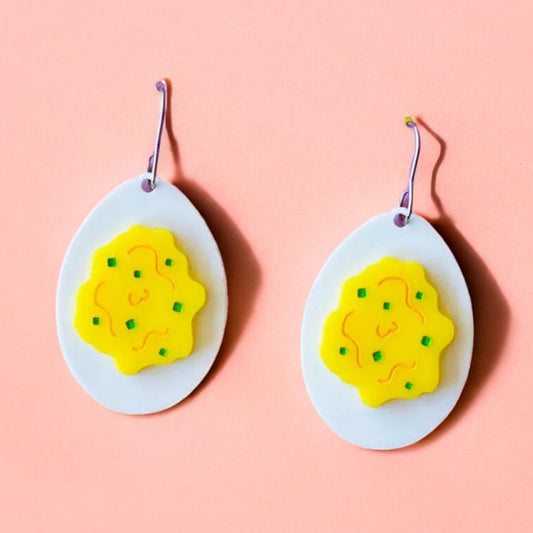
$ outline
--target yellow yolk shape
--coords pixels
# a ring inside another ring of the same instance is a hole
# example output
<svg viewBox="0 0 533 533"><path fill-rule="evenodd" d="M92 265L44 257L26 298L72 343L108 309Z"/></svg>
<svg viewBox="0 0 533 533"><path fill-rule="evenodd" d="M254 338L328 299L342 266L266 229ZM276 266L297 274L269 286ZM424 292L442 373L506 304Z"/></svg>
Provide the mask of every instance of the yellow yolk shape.
<svg viewBox="0 0 533 533"><path fill-rule="evenodd" d="M164 229L153 229L136 225L115 238L108 244L96 250L93 256L90 277L80 288L77 295L74 325L80 337L99 351L112 356L119 371L125 374L134 374L151 365L162 365L190 355L194 345L193 318L204 305L206 296L204 287L190 277L187 257L179 248L171 232Z"/></svg>
<svg viewBox="0 0 533 533"><path fill-rule="evenodd" d="M357 387L362 401L370 407L377 407L390 400L403 398L412 399L435 390L439 383L440 356L445 347L450 344L454 336L454 323L438 309L438 291L427 281L423 266L414 262L404 262L391 258L384 258L344 283L338 309L331 313L326 319L320 352L322 359L328 368L345 382Z"/></svg>

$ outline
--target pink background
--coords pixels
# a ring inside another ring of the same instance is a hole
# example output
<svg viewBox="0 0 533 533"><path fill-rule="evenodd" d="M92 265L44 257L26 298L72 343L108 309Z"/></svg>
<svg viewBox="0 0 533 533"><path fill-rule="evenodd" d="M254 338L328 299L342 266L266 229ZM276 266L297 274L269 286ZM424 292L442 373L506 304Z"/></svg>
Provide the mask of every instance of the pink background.
<svg viewBox="0 0 533 533"><path fill-rule="evenodd" d="M0 376L0 529L7 532L184 531L216 532L329 531L526 531L531 528L532 454L531 250L533 117L531 2L475 1L415 2L247 1L18 1L3 4L1 89L2 173L2 372ZM301 377L299 346L301 317L310 286L327 256L348 233L372 216L395 206L406 179L414 139L402 120L410 112L422 120L422 154L416 182L415 210L431 219L458 257L473 296L477 333L472 372L464 394L452 416L427 439L407 449L384 453L357 449L335 436L314 412ZM230 314L224 347L210 376L190 398L168 412L146 417L123 416L103 408L82 391L67 369L57 343L54 315L55 286L64 251L78 226L97 201L117 185L143 171L152 148L159 102L153 83L162 76L172 80L171 124L181 157L164 135L160 175L176 182L204 214L221 247L230 283Z"/></svg>

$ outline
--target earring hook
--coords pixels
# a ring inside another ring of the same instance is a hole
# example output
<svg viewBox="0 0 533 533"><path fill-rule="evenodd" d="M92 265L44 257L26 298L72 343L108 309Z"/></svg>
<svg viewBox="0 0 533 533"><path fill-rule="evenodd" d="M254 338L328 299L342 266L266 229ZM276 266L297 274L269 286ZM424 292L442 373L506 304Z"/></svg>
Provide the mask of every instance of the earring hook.
<svg viewBox="0 0 533 533"><path fill-rule="evenodd" d="M407 209L407 214L398 214L395 220L396 225L403 227L409 222L413 209L414 179L418 162L420 151L420 133L415 120L412 116L406 116L404 119L405 125L413 130L414 134L415 142L414 150L409 172L408 185L407 189L402 194L400 201L399 206Z"/></svg>
<svg viewBox="0 0 533 533"><path fill-rule="evenodd" d="M167 85L165 80L159 80L155 85L156 89L161 93L158 124L157 128L153 154L150 156L148 166L147 172L149 176L146 181L150 191L154 189L156 184L156 178L162 133L165 124L167 104Z"/></svg>

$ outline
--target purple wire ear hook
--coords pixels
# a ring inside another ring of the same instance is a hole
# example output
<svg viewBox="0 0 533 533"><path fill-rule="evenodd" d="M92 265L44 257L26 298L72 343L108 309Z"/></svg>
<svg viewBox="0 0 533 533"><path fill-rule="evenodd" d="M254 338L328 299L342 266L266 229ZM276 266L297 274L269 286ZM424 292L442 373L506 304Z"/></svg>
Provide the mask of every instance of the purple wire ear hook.
<svg viewBox="0 0 533 533"><path fill-rule="evenodd" d="M415 120L412 116L406 116L404 119L406 126L413 129L415 138L415 146L409 172L408 185L407 189L403 192L400 200L399 207L406 208L407 212L406 214L400 213L395 216L394 221L395 224L400 227L404 227L409 222L413 209L414 179L418 162L420 151L420 133Z"/></svg>
<svg viewBox="0 0 533 533"><path fill-rule="evenodd" d="M150 156L147 171L149 177L142 182L142 187L145 192L150 192L155 188L156 182L157 167L158 163L160 149L161 139L166 117L167 99L167 85L165 80L159 80L155 85L156 89L159 91L161 96L160 100L160 104L158 124L157 128L153 154Z"/></svg>

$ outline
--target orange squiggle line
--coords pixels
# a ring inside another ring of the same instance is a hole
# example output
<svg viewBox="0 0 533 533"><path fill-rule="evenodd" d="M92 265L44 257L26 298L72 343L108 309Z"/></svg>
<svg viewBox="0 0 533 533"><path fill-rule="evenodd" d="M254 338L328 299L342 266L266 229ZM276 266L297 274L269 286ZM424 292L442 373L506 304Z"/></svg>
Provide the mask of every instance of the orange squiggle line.
<svg viewBox="0 0 533 533"><path fill-rule="evenodd" d="M112 335L112 336L116 337L117 336L113 329L112 322L112 316L110 312L99 303L97 298L99 290L106 282L104 281L98 284L94 292L94 295L93 300L95 305L99 308L106 313L107 316L109 321L109 328Z"/></svg>
<svg viewBox="0 0 533 533"><path fill-rule="evenodd" d="M359 347L356 341L347 334L345 328L347 319L355 312L353 311L352 311L346 315L343 320L341 331L342 329L342 334L355 345L356 351L356 363L359 368L362 368L362 366L359 359Z"/></svg>
<svg viewBox="0 0 533 533"><path fill-rule="evenodd" d="M413 370L417 365L416 361L411 364L401 363L396 364L392 367L387 378L385 379L378 379L379 384L380 383L389 383L391 380L395 371L399 368L403 368L407 370Z"/></svg>
<svg viewBox="0 0 533 533"><path fill-rule="evenodd" d="M417 309L409 303L409 286L407 282L403 279L398 277L386 277L377 284L380 285L388 281L398 281L404 284L406 292L405 298L405 302L408 308L415 312L421 319L422 323L426 322L425 316Z"/></svg>
<svg viewBox="0 0 533 533"><path fill-rule="evenodd" d="M173 280L169 277L162 273L159 268L159 258L156 250L152 247L148 245L138 245L128 250L128 252L126 253L130 254L137 249L141 249L144 248L150 250L153 254L154 252L155 260L155 268L157 273L164 278L171 284L173 289L175 288L175 285Z"/></svg>
<svg viewBox="0 0 533 533"><path fill-rule="evenodd" d="M377 335L381 338L385 338L389 335L393 333L398 330L398 324L394 321L391 323L395 326L391 329L387 330L388 331L384 334L381 334L380 331L380 324L377 325L376 330Z"/></svg>
<svg viewBox="0 0 533 533"><path fill-rule="evenodd" d="M134 352L135 351L139 351L143 349L145 347L149 337L152 335L164 336L168 335L169 331L169 328L167 328L163 331L158 331L154 330L147 333L142 342L140 346L141 347L133 347Z"/></svg>
<svg viewBox="0 0 533 533"><path fill-rule="evenodd" d="M143 296L141 296L135 303L134 300L134 295L131 293L128 294L128 300L131 306L136 306L141 304L141 303L149 298L150 294L148 290L144 289L143 292Z"/></svg>

